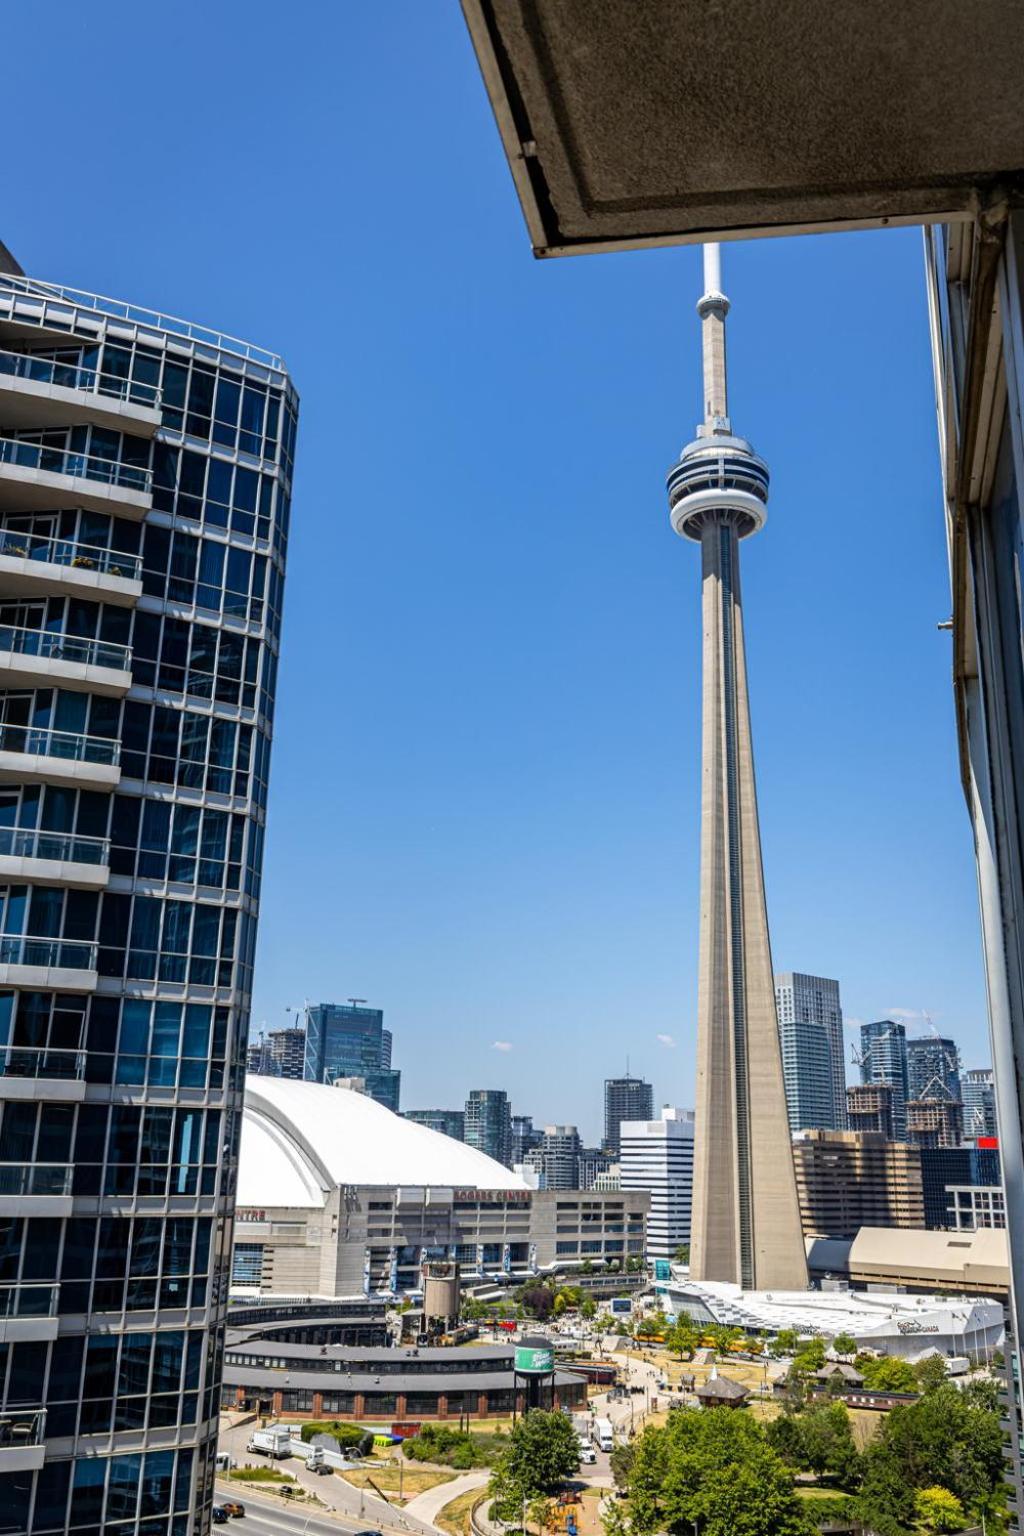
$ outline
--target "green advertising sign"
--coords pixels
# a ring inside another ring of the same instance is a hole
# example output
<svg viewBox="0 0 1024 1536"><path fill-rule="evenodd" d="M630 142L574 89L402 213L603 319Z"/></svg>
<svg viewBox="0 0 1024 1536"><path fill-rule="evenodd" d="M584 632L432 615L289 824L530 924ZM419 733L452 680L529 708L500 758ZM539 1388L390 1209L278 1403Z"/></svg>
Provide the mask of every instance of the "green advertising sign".
<svg viewBox="0 0 1024 1536"><path fill-rule="evenodd" d="M536 1347L516 1346L514 1360L515 1371L521 1373L545 1374L554 1370L554 1352L552 1347Z"/></svg>

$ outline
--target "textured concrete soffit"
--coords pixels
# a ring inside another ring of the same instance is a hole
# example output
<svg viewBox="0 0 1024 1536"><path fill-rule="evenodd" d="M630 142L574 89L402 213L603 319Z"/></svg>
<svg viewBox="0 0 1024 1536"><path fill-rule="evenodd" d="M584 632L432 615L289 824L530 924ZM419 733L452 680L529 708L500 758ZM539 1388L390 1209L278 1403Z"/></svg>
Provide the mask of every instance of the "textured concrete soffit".
<svg viewBox="0 0 1024 1536"><path fill-rule="evenodd" d="M855 4L824 6L808 0L767 5L761 0L467 0L462 0L538 250L697 236L701 233L779 229L832 223L931 218L970 209L978 189L1020 181L1024 165L1019 83L1024 71L1024 9L1017 0L902 0L856 0Z"/></svg>

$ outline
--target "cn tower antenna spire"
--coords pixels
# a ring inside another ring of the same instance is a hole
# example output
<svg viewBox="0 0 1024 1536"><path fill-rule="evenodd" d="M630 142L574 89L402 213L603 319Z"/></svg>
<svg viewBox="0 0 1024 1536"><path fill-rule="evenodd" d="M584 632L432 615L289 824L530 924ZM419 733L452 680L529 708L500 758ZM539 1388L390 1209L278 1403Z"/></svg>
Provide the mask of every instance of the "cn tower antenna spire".
<svg viewBox="0 0 1024 1536"><path fill-rule="evenodd" d="M698 436L728 435L731 431L728 415L725 322L730 307L728 299L721 290L721 247L717 242L703 245L704 291L696 306L702 322L703 383L704 387L704 418L702 426L698 428Z"/></svg>

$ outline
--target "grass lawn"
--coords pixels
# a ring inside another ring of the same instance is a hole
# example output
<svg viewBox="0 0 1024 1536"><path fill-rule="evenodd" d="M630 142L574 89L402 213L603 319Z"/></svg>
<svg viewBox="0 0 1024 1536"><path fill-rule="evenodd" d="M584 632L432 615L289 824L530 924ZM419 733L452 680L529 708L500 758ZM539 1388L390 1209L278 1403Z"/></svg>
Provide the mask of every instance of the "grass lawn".
<svg viewBox="0 0 1024 1536"><path fill-rule="evenodd" d="M796 1489L798 1496L805 1500L822 1499L831 1499L848 1500L852 1497L847 1493L837 1489L799 1486Z"/></svg>
<svg viewBox="0 0 1024 1536"><path fill-rule="evenodd" d="M866 1409L850 1408L849 1412L853 1437L858 1450L863 1450L866 1446L876 1435L885 1415L878 1411Z"/></svg>
<svg viewBox="0 0 1024 1536"><path fill-rule="evenodd" d="M277 1469L264 1466L257 1466L249 1468L235 1468L230 1470L228 1476L233 1480L254 1483L294 1484L296 1480L292 1475L281 1471Z"/></svg>
<svg viewBox="0 0 1024 1536"><path fill-rule="evenodd" d="M368 1487L371 1481L387 1495L397 1495L401 1484L403 1502L443 1483L454 1481L456 1476L454 1472L423 1469L407 1463L402 1471L397 1465L355 1469L340 1474L346 1481L357 1487Z"/></svg>
<svg viewBox="0 0 1024 1536"><path fill-rule="evenodd" d="M471 1536L470 1516L473 1506L481 1497L481 1489L473 1489L459 1496L444 1506L434 1517L434 1523L451 1536Z"/></svg>

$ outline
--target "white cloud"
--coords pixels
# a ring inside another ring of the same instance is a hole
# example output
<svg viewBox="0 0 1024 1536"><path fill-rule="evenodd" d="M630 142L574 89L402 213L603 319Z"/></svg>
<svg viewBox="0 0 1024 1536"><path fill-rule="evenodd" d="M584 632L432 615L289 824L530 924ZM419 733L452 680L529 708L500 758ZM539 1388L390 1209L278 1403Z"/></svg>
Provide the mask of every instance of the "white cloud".
<svg viewBox="0 0 1024 1536"><path fill-rule="evenodd" d="M905 1021L926 1020L929 1016L923 1010L911 1009L899 1007L891 1007L885 1010L885 1016L896 1020Z"/></svg>
<svg viewBox="0 0 1024 1536"><path fill-rule="evenodd" d="M508 1041L500 1040L496 1040L491 1044L493 1050L505 1053L510 1052L513 1048L512 1043Z"/></svg>
<svg viewBox="0 0 1024 1536"><path fill-rule="evenodd" d="M663 1046L667 1048L674 1048L676 1043L672 1035L665 1033L658 1033L656 1036L657 1041Z"/></svg>
<svg viewBox="0 0 1024 1536"><path fill-rule="evenodd" d="M844 1016L844 1026L852 1030L860 1030L865 1021L859 1018L850 1016Z"/></svg>

